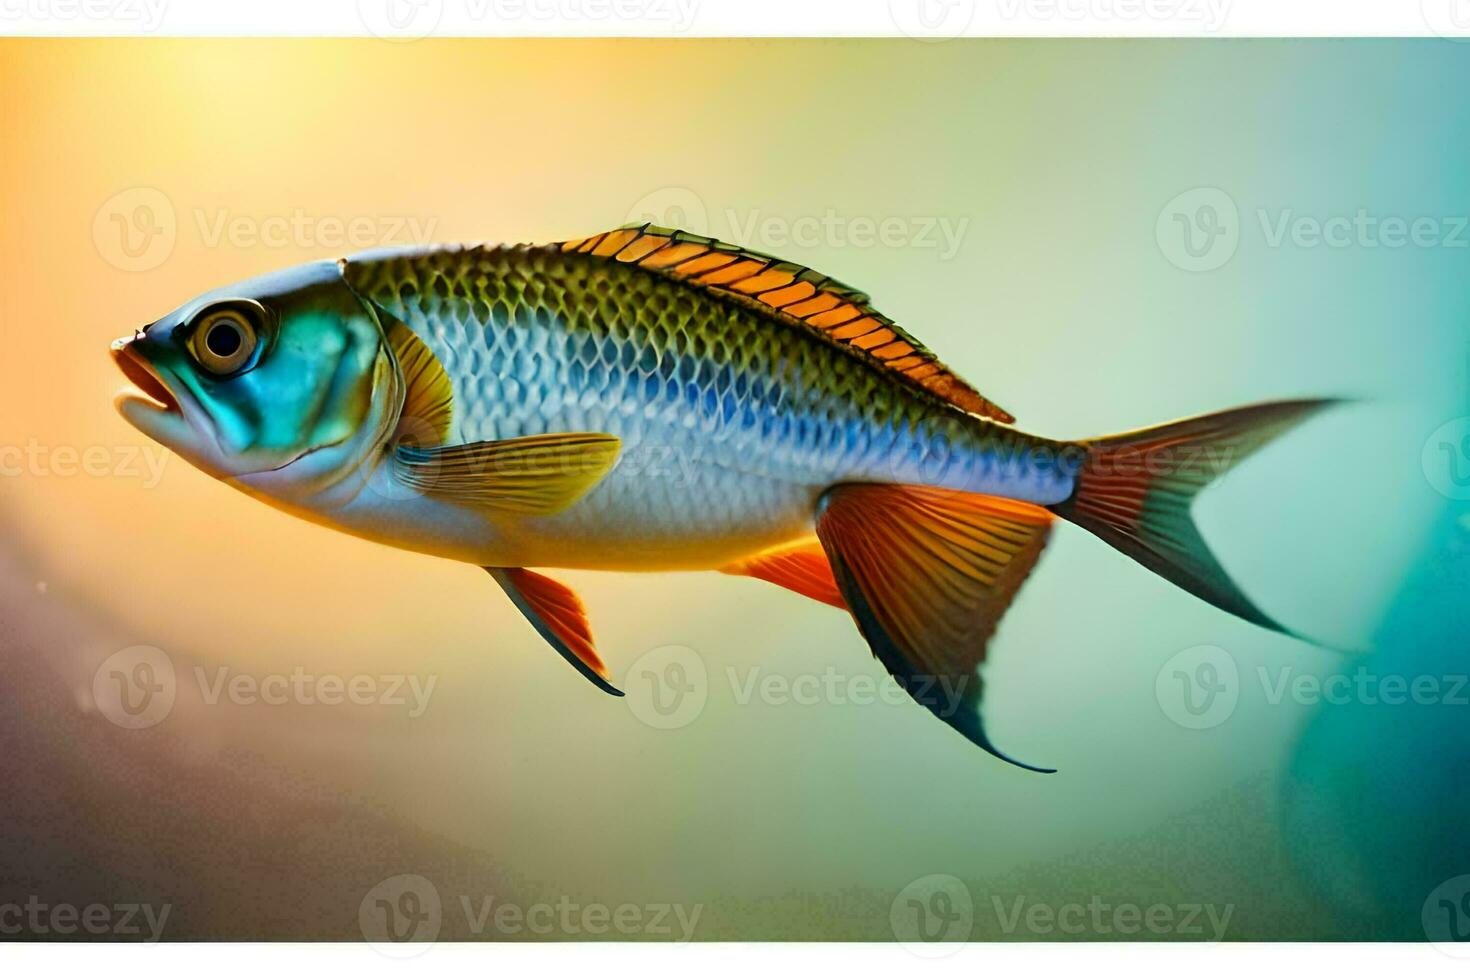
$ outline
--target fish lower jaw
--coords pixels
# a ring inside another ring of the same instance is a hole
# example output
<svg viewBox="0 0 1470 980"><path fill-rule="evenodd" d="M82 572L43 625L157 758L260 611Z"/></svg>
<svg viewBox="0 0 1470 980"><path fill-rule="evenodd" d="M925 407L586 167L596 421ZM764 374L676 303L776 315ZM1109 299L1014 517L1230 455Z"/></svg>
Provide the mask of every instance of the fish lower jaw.
<svg viewBox="0 0 1470 980"><path fill-rule="evenodd" d="M177 448L178 444L192 435L192 431L177 403L165 404L148 395L130 388L121 391L114 397L114 407L123 418L146 436L171 448Z"/></svg>

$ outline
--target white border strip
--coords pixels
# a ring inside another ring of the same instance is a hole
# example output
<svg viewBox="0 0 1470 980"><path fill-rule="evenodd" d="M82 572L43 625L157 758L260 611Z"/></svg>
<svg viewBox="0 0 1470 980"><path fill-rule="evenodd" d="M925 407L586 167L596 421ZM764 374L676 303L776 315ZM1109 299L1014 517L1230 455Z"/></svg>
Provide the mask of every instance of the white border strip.
<svg viewBox="0 0 1470 980"><path fill-rule="evenodd" d="M11 975L48 975L60 967L70 968L66 975L147 975L151 980L207 974L211 980L258 980L264 974L307 975L317 969L348 970L353 980L372 980L417 974L430 977L486 975L486 970L504 970L503 976L532 976L552 968L589 971L602 980L646 980L664 976L710 980L747 980L775 969L824 976L892 978L936 971L959 976L1091 975L1200 980L1237 980L1262 967L1276 974L1351 978L1412 974L1416 979L1463 978L1466 963L1427 944L1038 944L1014 943L957 945L946 958L917 958L897 944L707 944L674 945L642 943L570 944L434 944L412 959L386 958L364 944L169 944L154 945L100 944L5 945L0 952Z"/></svg>
<svg viewBox="0 0 1470 980"><path fill-rule="evenodd" d="M314 35L379 36L404 41L427 36L910 36L933 40L964 36L1127 36L1150 37L1371 36L1470 37L1470 0L991 0L847 0L821 3L786 0L331 0L321 3L275 0L0 0L0 34L35 36L190 35Z"/></svg>

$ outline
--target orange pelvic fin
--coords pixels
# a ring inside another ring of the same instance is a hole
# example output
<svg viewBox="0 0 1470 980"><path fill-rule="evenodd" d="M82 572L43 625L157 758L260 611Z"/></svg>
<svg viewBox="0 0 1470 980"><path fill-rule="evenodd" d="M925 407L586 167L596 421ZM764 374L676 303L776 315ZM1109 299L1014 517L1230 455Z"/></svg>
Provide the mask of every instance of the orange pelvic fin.
<svg viewBox="0 0 1470 980"><path fill-rule="evenodd" d="M987 752L1023 768L1051 772L1016 760L995 748L984 731L980 713L982 683L978 675L989 638L1045 547L1053 517L1045 508L1001 498L909 485L847 484L828 489L818 508L817 531L846 604L875 655L914 699Z"/></svg>
<svg viewBox="0 0 1470 980"><path fill-rule="evenodd" d="M553 579L522 568L504 568L486 567L486 571L499 583L517 607L556 651L598 688L616 696L624 696L611 682L607 667L596 651L589 623L581 600L571 589Z"/></svg>
<svg viewBox="0 0 1470 980"><path fill-rule="evenodd" d="M835 580L826 554L817 538L811 537L749 556L718 569L725 574L747 576L763 580L843 610L848 609Z"/></svg>

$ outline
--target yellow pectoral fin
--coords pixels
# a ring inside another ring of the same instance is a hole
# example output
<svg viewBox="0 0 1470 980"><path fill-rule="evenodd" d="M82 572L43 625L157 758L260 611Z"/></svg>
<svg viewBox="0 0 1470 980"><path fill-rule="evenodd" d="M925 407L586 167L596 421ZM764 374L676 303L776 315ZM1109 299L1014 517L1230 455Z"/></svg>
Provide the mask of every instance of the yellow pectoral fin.
<svg viewBox="0 0 1470 980"><path fill-rule="evenodd" d="M566 509L599 482L616 461L622 444L617 437L603 433L559 433L451 446L423 447L400 445L394 452L395 469L402 482L420 492L449 501L528 515L550 515Z"/></svg>
<svg viewBox="0 0 1470 980"><path fill-rule="evenodd" d="M417 445L437 445L443 443L450 431L453 409L453 392L451 383L439 361L419 337L403 323L394 321L385 328L385 334L404 381L404 399L396 434L398 439Z"/></svg>

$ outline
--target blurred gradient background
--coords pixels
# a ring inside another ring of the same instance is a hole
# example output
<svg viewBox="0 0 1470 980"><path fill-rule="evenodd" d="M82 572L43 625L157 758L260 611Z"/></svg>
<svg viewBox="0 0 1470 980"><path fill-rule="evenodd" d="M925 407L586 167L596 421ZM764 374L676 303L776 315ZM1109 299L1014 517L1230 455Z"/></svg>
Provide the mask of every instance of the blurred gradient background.
<svg viewBox="0 0 1470 980"><path fill-rule="evenodd" d="M475 929L459 900L700 906L696 939L905 939L896 912L914 889L961 888L972 907L969 938L1202 938L1186 934L1009 928L999 905L1082 902L1231 906L1228 938L1427 938L1420 908L1440 884L1470 871L1465 820L1470 706L1326 704L1272 691L1280 676L1326 679L1358 669L1351 656L1234 621L1065 525L997 635L987 675L989 725L1001 747L1061 773L1042 777L1001 765L910 704L855 703L884 676L845 615L764 584L709 574L564 574L587 602L602 652L631 695L615 702L574 676L478 570L357 541L265 508L149 445L115 415L108 343L208 288L290 264L416 240L559 240L650 219L773 251L859 286L1031 432L1086 437L1267 398L1334 395L1356 399L1275 444L1202 497L1198 519L1226 565L1269 614L1334 648L1366 651L1374 674L1464 676L1470 530L1470 166L1470 49L1445 41L751 41L0 40L0 268L0 527L1 900L171 903L167 938L361 938L360 902L387 877L422 875L443 903L441 938L538 938L524 930ZM210 703L195 674L409 677L435 686L422 714L399 705ZM110 655L139 644L165 651L177 686L173 709L148 728L123 728L96 704L94 679ZM669 647L698 669L696 706L662 729L631 666ZM1174 668L1201 646L1234 671L1228 711L1200 720L1172 699ZM792 704L748 686L836 676L839 693ZM1332 222L1349 237L1314 241L1310 224ZM1423 232L1395 247L1390 218ZM560 926L542 936L595 938Z"/></svg>

